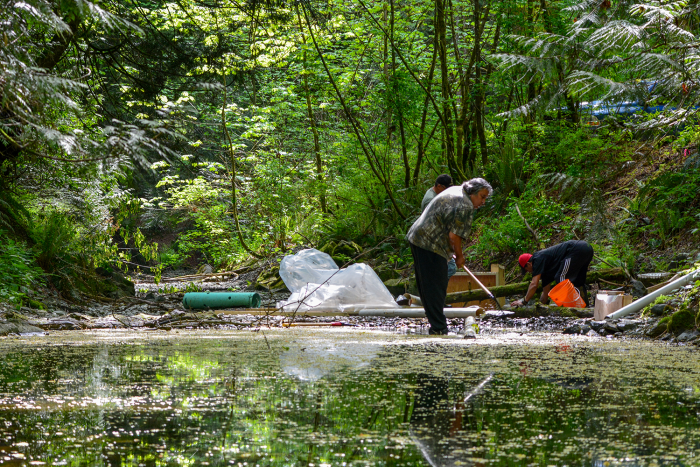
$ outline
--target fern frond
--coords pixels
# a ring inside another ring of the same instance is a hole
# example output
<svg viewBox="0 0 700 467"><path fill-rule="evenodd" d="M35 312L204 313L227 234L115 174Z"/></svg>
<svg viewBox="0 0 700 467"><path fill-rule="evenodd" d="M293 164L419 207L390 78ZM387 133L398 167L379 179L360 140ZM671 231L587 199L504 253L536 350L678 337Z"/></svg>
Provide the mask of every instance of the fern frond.
<svg viewBox="0 0 700 467"><path fill-rule="evenodd" d="M495 54L490 57L496 61L500 62L504 70L508 71L514 68L522 67L526 72L535 73L541 73L542 68L540 60L528 56L515 54Z"/></svg>
<svg viewBox="0 0 700 467"><path fill-rule="evenodd" d="M4 7L14 11L20 15L26 15L33 20L42 24L59 34L66 33L70 33L70 27L57 14L53 12L48 3L41 1L29 1L25 0L16 2L11 6L7 5Z"/></svg>
<svg viewBox="0 0 700 467"><path fill-rule="evenodd" d="M640 56L638 64L638 68L646 71L649 76L656 76L668 73L670 70L681 71L683 70L683 66L667 54L657 53L645 53Z"/></svg>
<svg viewBox="0 0 700 467"><path fill-rule="evenodd" d="M680 14L681 14L687 4L686 0L666 3L662 6L661 4L656 2L652 3L635 4L630 7L630 14L644 17L649 21L653 21L661 19L667 19L671 20Z"/></svg>
<svg viewBox="0 0 700 467"><path fill-rule="evenodd" d="M631 49L632 45L643 39L646 35L643 28L627 21L621 20L610 22L593 32L586 41L587 46L598 50L602 53L606 52L611 49L616 49L624 51Z"/></svg>
<svg viewBox="0 0 700 467"><path fill-rule="evenodd" d="M95 20L102 26L111 31L117 30L120 31L129 31L141 34L143 31L136 25L125 19L111 13L103 9L95 3L84 0L76 0L76 2L83 15L91 17L91 19Z"/></svg>
<svg viewBox="0 0 700 467"><path fill-rule="evenodd" d="M603 22L600 16L598 15L596 10L592 10L587 13L583 15L577 20L574 23L574 27L579 28L583 28L600 25Z"/></svg>
<svg viewBox="0 0 700 467"><path fill-rule="evenodd" d="M664 129L676 126L686 121L691 117L698 114L698 110L691 108L679 108L671 110L665 111L654 118L636 125L635 128L642 129Z"/></svg>
<svg viewBox="0 0 700 467"><path fill-rule="evenodd" d="M581 199L581 191L585 184L583 178L576 177L563 173L556 172L554 173L543 174L538 177L545 182L545 186L548 188L557 191L558 198L565 202L575 198Z"/></svg>
<svg viewBox="0 0 700 467"><path fill-rule="evenodd" d="M562 11L569 13L576 14L580 14L583 12L588 11L592 8L596 7L600 3L599 0L584 0L576 4L563 8Z"/></svg>
<svg viewBox="0 0 700 467"><path fill-rule="evenodd" d="M661 27L662 31L669 39L677 41L684 43L688 41L694 41L696 37L693 33L675 25L673 21L664 21Z"/></svg>
<svg viewBox="0 0 700 467"><path fill-rule="evenodd" d="M685 57L685 63L690 73L699 74L700 72L700 53L692 53Z"/></svg>
<svg viewBox="0 0 700 467"><path fill-rule="evenodd" d="M514 109L498 114L497 117L502 117L509 118L525 116L534 114L537 110L550 108L564 94L564 89L560 86L551 86L546 88L543 92L532 100Z"/></svg>
<svg viewBox="0 0 700 467"><path fill-rule="evenodd" d="M543 50L546 51L550 50L554 46L566 46L570 38L568 36L564 36L547 33L540 33L535 38L531 37L516 35L509 35L508 38L527 51L540 56L544 56Z"/></svg>
<svg viewBox="0 0 700 467"><path fill-rule="evenodd" d="M598 99L605 100L611 97L623 95L627 89L627 85L601 76L592 72L582 71L572 72L567 81L567 85L570 91L581 97L585 97L595 92L604 92L603 96Z"/></svg>

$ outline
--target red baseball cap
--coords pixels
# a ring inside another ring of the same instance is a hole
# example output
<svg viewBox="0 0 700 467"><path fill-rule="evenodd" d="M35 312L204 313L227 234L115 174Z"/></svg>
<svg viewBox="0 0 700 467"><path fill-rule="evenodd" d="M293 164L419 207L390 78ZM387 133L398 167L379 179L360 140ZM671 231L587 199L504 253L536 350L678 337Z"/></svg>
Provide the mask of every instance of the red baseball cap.
<svg viewBox="0 0 700 467"><path fill-rule="evenodd" d="M525 266L529 261L532 257L532 254L526 253L525 253L520 256L518 261L521 268L524 268Z"/></svg>

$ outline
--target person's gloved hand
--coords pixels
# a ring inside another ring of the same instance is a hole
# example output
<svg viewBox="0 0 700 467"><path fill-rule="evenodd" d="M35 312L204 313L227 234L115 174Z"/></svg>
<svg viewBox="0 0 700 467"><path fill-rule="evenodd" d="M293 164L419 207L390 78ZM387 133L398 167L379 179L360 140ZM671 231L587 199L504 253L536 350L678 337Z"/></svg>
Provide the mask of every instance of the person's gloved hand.
<svg viewBox="0 0 700 467"><path fill-rule="evenodd" d="M514 307L522 306L524 305L524 301L522 299L520 300L516 300L511 302L511 306L516 306Z"/></svg>

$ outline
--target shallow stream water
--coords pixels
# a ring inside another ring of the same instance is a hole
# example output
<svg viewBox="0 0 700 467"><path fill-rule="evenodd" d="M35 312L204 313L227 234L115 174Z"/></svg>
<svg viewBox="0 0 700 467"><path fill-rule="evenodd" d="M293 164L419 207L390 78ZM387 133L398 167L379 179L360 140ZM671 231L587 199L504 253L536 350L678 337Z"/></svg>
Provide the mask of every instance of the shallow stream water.
<svg viewBox="0 0 700 467"><path fill-rule="evenodd" d="M269 466L469 465L528 466L700 465L700 364L695 347L672 347L649 342L594 339L539 333L499 333L474 340L421 336L343 328L325 329L293 328L261 332L239 331L122 332L60 333L40 338L0 338L0 465L95 466Z"/></svg>

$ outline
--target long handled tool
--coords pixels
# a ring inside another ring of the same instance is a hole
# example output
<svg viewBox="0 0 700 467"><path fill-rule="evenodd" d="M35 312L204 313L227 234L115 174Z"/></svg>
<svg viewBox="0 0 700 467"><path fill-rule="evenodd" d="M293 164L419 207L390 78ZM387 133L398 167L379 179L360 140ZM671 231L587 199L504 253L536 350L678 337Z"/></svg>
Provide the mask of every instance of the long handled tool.
<svg viewBox="0 0 700 467"><path fill-rule="evenodd" d="M499 310L503 310L502 309L500 304L494 295L485 287L465 265L463 265L464 270L468 273L471 277L483 290L489 297L491 299L495 302Z"/></svg>
<svg viewBox="0 0 700 467"><path fill-rule="evenodd" d="M339 322L296 322L294 323L283 323L282 325L283 327L310 326L354 326L356 327L360 325Z"/></svg>

